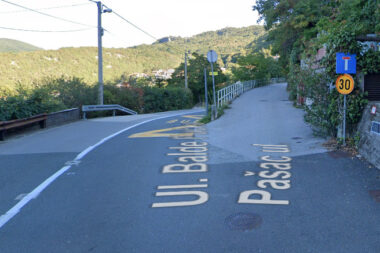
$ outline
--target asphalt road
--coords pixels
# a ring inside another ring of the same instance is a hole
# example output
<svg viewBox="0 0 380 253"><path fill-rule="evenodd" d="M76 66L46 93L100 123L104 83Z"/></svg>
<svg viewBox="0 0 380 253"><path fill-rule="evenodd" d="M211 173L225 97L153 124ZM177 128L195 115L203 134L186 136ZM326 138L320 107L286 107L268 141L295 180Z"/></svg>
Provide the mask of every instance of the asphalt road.
<svg viewBox="0 0 380 253"><path fill-rule="evenodd" d="M301 110L293 108L287 97L284 83L253 90L244 94L234 102L224 116L206 126L197 124L196 120L202 116L200 110L127 118L114 118L85 121L14 139L0 145L0 232L0 252L220 252L380 252L380 204L374 197L380 188L380 172L365 162L342 152L330 152L321 146L324 140L313 137L311 130L303 121Z"/></svg>

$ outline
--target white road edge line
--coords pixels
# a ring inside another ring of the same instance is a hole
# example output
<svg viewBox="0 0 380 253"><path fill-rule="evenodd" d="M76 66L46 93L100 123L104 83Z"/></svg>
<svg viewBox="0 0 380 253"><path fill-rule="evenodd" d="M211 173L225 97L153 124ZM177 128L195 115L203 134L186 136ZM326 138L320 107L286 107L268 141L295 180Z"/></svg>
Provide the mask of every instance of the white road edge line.
<svg viewBox="0 0 380 253"><path fill-rule="evenodd" d="M26 205L33 199L37 198L39 194L43 191L60 176L69 170L73 165L69 165L63 167L51 176L29 193L14 206L5 213L4 215L0 216L0 229L17 214ZM94 145L87 148L77 155L74 161L79 161L84 157L90 152L107 141L124 132L136 127L153 121L187 114L203 112L205 110L200 110L202 111L186 112L172 115L168 115L157 118L147 120L128 127L117 132L109 136L104 138Z"/></svg>

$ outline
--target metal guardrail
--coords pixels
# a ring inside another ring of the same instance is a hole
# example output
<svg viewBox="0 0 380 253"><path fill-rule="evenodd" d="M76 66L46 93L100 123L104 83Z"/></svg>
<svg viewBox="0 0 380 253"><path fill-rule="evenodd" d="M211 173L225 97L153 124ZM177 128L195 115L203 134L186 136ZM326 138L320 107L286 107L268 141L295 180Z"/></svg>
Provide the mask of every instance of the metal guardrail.
<svg viewBox="0 0 380 253"><path fill-rule="evenodd" d="M6 131L12 129L22 127L33 124L34 123L39 123L39 124L41 128L45 128L46 126L47 114L45 113L26 118L13 120L9 121L0 121L0 139L2 142L5 138L5 135Z"/></svg>
<svg viewBox="0 0 380 253"><path fill-rule="evenodd" d="M255 87L256 86L256 82L255 80L251 80L251 81L238 82L234 84L228 86L222 89L218 90L217 95L217 106L218 108L231 101L242 94L243 93Z"/></svg>
<svg viewBox="0 0 380 253"><path fill-rule="evenodd" d="M103 111L112 110L113 112L113 116L115 116L116 110L122 111L129 114L134 115L139 114L135 111L116 104L112 104L110 105L84 105L82 106L83 118L86 119L86 112L95 111Z"/></svg>

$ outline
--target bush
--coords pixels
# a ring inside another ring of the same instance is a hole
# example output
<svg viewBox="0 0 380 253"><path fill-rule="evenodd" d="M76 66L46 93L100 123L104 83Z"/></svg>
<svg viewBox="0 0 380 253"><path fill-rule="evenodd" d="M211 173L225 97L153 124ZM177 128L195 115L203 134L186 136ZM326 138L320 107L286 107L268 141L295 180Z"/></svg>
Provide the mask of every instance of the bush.
<svg viewBox="0 0 380 253"><path fill-rule="evenodd" d="M9 120L29 117L41 113L48 113L70 108L79 107L85 104L97 104L98 92L98 86L89 86L81 79L74 77L70 78L62 77L57 79L45 79L37 83L34 83L32 88L26 88L20 84L16 90L15 95L8 95L12 93L3 92L0 96L0 120L5 121ZM106 84L104 87L104 104L118 104L136 111L140 113L148 113L191 108L193 104L193 99L191 91L183 88L133 87L118 87L112 84Z"/></svg>
<svg viewBox="0 0 380 253"><path fill-rule="evenodd" d="M118 104L125 107L136 111L140 113L142 112L142 109L144 101L143 100L144 92L142 88L135 88L133 87L129 88L121 87L119 88L114 85L108 84L104 86L104 103L107 104Z"/></svg>
<svg viewBox="0 0 380 253"><path fill-rule="evenodd" d="M47 113L64 109L65 108L64 104L55 98L51 95L49 90L44 88L34 90L22 91L19 95L0 98L0 120L5 121L23 118L31 117L31 116L43 113Z"/></svg>
<svg viewBox="0 0 380 253"><path fill-rule="evenodd" d="M193 106L193 97L191 91L188 89L171 87L169 88L144 87L144 106L142 111L145 113L152 112L157 112L174 110L190 108Z"/></svg>
<svg viewBox="0 0 380 253"><path fill-rule="evenodd" d="M80 107L86 104L97 104L98 98L98 87L94 85L91 86L85 83L82 79L75 77L65 77L63 76L57 79L49 78L45 79L40 82L34 84L34 89L46 89L58 100L65 105L66 108L71 108Z"/></svg>
<svg viewBox="0 0 380 253"><path fill-rule="evenodd" d="M334 89L330 91L328 84L332 82L327 73L317 73L310 69L296 69L295 67L289 76L289 83L290 97L293 98L296 96L297 89L296 87L300 84L304 85L304 90L298 90L301 96L310 98L313 102L311 106L305 106L305 120L312 125L315 134L321 136L336 136L338 127L341 123L343 119L343 95L340 94ZM357 125L361 118L362 112L368 101L365 98L365 94L357 87L351 94L347 95L347 109L346 114L347 134L354 134Z"/></svg>

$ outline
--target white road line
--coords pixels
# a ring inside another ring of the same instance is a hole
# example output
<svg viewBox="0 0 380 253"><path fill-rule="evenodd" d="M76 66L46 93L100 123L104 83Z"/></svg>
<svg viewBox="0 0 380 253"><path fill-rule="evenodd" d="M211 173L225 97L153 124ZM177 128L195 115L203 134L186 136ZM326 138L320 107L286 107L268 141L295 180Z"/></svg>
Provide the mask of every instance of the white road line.
<svg viewBox="0 0 380 253"><path fill-rule="evenodd" d="M18 213L19 213L22 208L26 205L33 199L37 198L39 194L43 191L60 176L69 170L73 165L68 165L63 167L47 179L23 198L14 206L5 213L4 215L0 216L0 228L1 228ZM117 132L103 139L94 145L90 146L80 153L77 156L73 161L79 161L84 157L90 152L107 141L124 132L141 125L149 122L166 118L179 116L192 113L197 113L204 112L203 111L198 111L182 113L172 115L168 115L161 117L144 121L131 126Z"/></svg>

